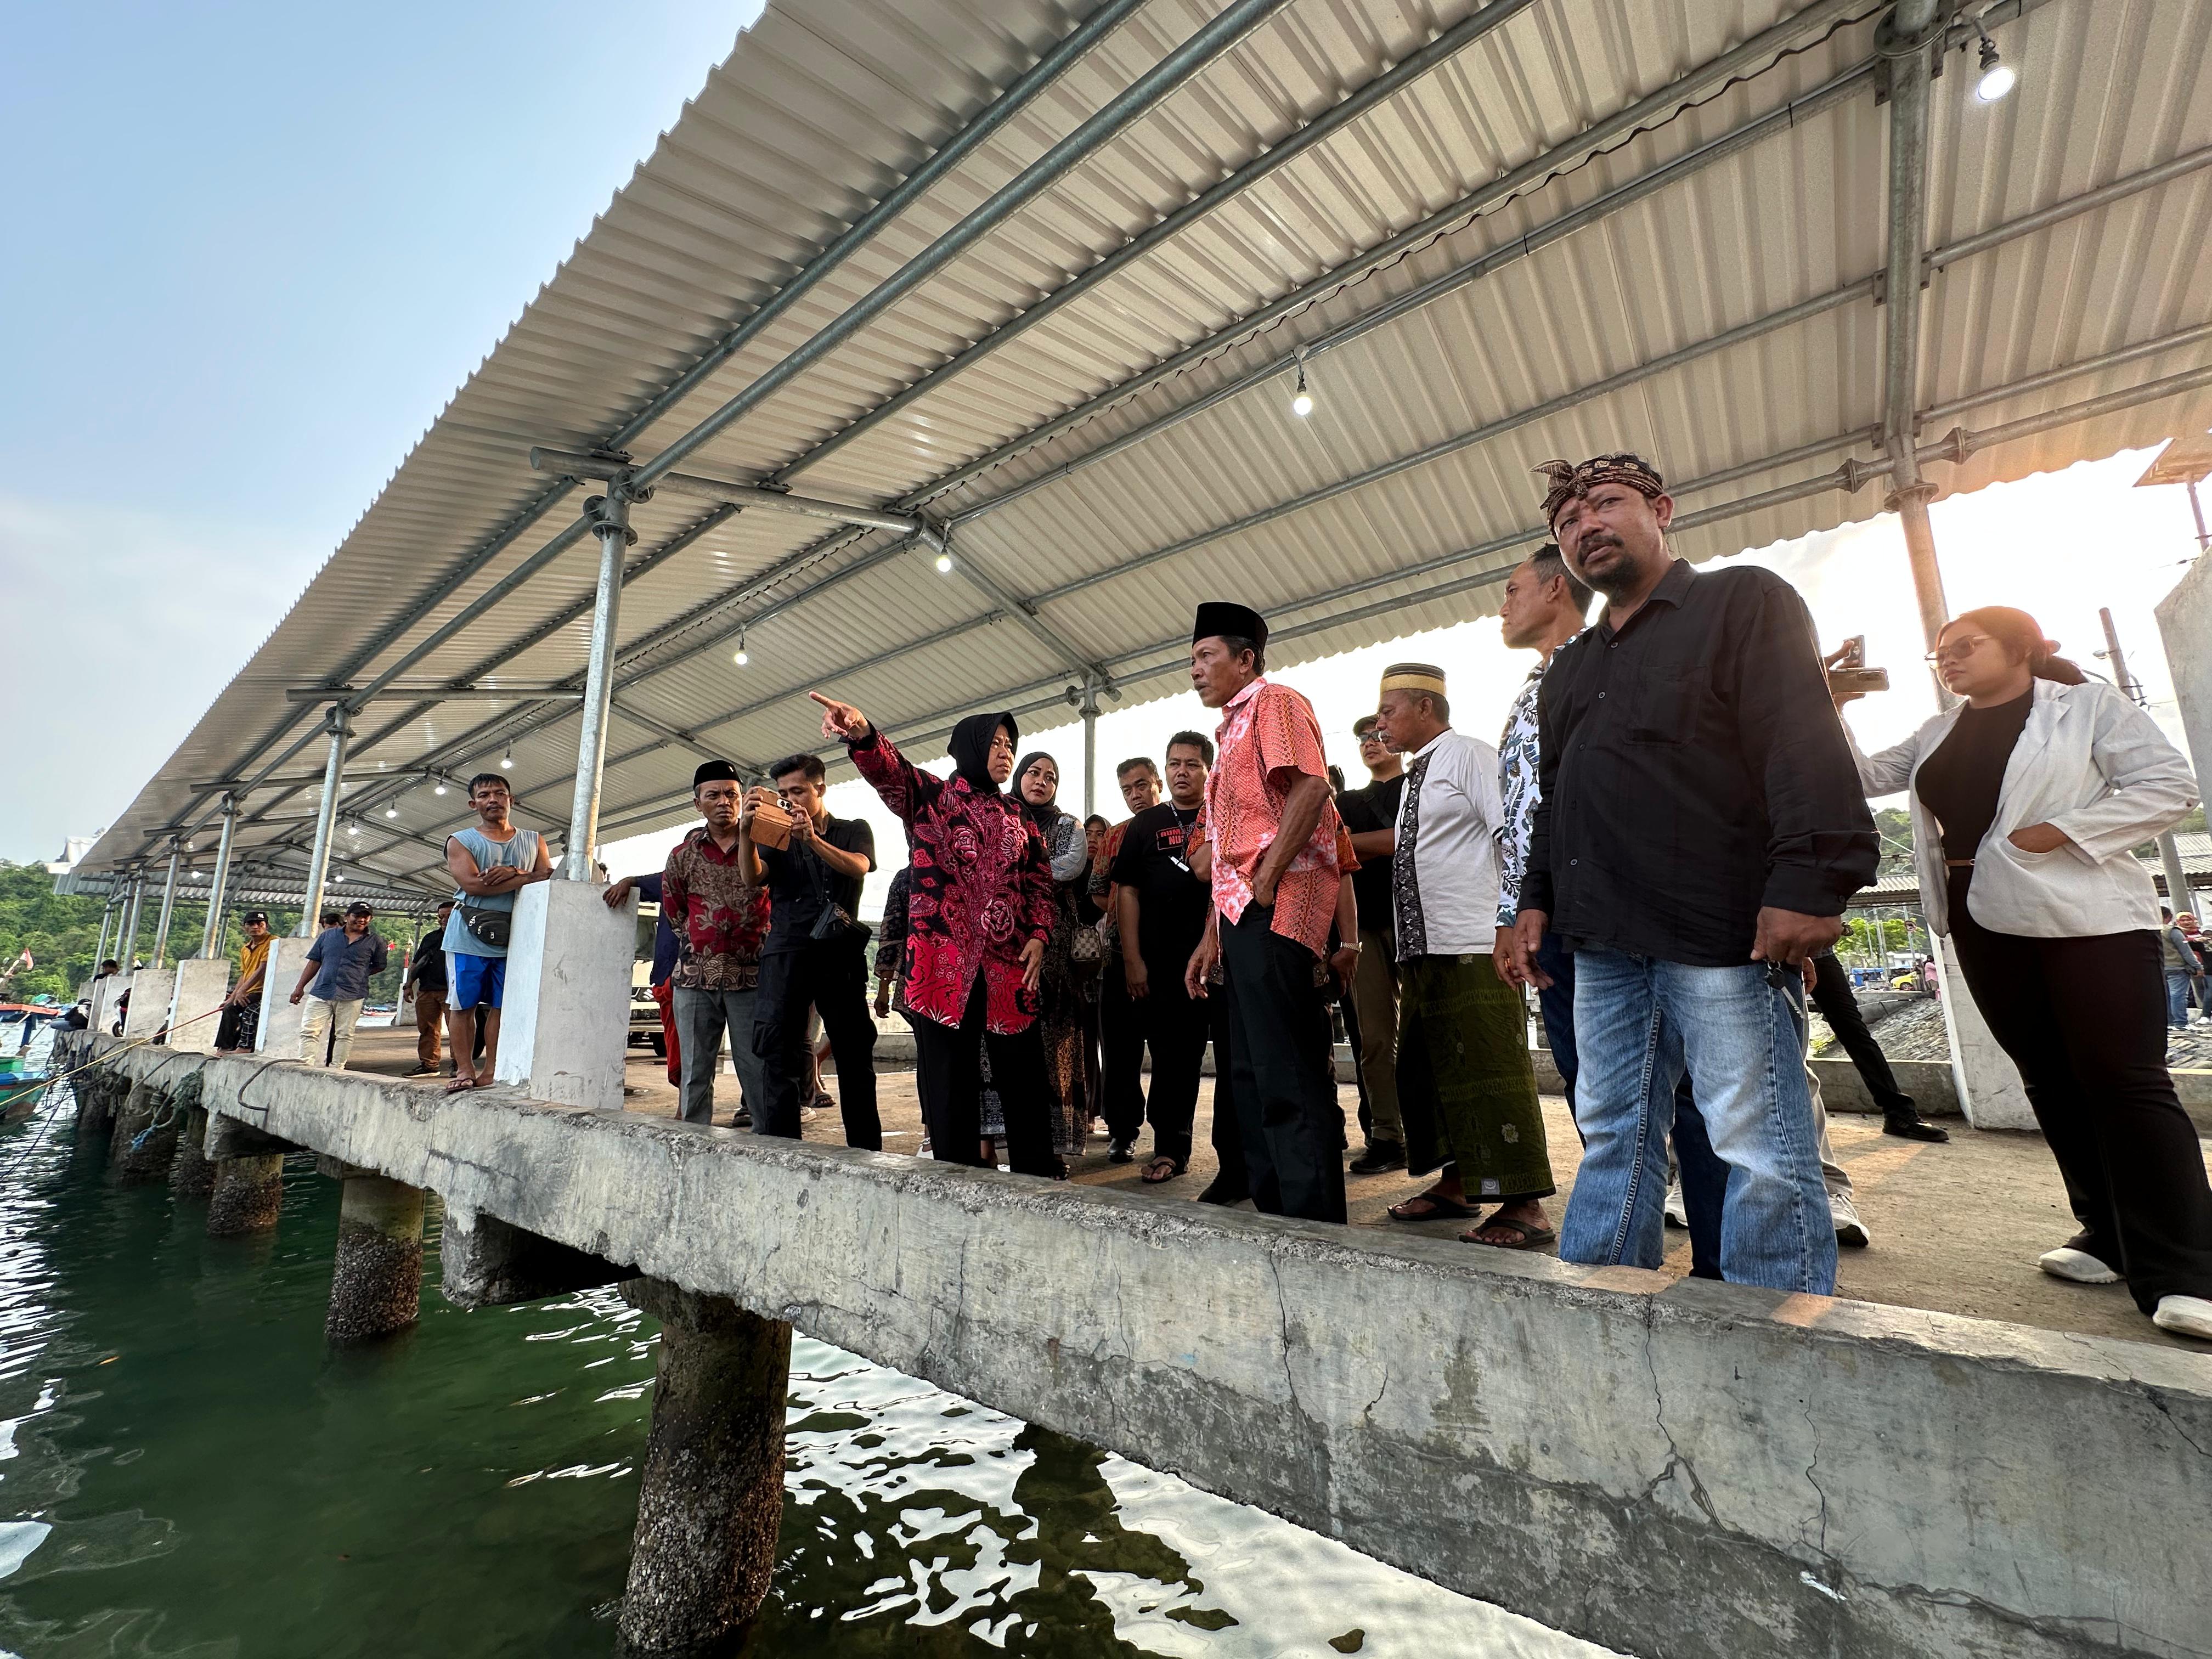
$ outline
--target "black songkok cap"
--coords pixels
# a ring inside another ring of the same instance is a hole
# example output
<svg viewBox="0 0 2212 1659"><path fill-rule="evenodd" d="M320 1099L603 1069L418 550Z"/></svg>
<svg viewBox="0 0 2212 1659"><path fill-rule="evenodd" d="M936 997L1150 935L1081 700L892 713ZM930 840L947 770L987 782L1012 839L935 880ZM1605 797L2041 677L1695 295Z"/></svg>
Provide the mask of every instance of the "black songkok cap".
<svg viewBox="0 0 2212 1659"><path fill-rule="evenodd" d="M1264 647L1267 638L1267 626L1264 618L1249 607L1232 602L1210 601L1200 603L1197 607L1192 638L1193 644L1209 637L1230 637L1250 639L1256 646Z"/></svg>
<svg viewBox="0 0 2212 1659"><path fill-rule="evenodd" d="M742 781L735 767L726 761L710 760L703 763L696 769L694 775L694 793L708 781Z"/></svg>

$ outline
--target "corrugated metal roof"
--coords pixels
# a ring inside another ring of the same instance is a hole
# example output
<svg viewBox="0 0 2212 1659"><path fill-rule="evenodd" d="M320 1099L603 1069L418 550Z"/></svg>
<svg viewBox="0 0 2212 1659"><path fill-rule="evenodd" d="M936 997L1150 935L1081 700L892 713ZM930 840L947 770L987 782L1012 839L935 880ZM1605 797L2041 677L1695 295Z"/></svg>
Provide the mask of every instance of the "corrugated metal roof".
<svg viewBox="0 0 2212 1659"><path fill-rule="evenodd" d="M1788 489L1879 451L1887 130L1873 70L1879 0L1535 0L1221 205L840 446L818 447L1470 16L1469 0L1296 0L841 345L686 458L684 468L953 520L955 551L1135 699L1180 689L1180 620L1199 597L1234 592L1270 611L1285 665L1486 613L1535 516L1534 463L1633 447L1683 482L1681 550L1700 559L1872 515L1881 489ZM338 640L347 684L365 684L538 552L581 503L526 464L532 444L586 450L617 434L1094 8L1038 0L856 0L836 7L772 4L420 442L287 617L87 860L110 866L213 812L213 788L300 748L249 800L241 847L302 843L320 785L315 709L284 695L323 682ZM1971 58L1952 53L1934 94L1920 408L1931 441L1955 425L1978 432L2206 365L2212 280L2201 258L2212 195L2212 102L2198 95L2212 48L2212 0L2030 0L1990 14L2020 88L1996 106L1970 97ZM830 681L896 732L926 737L969 706L1046 707L1075 674L1030 626L897 537L662 492L639 507L604 822L678 817L699 747L755 763L819 738L805 686ZM366 707L349 768L349 867L400 877L434 861L459 802L428 787L512 756L523 822L557 830L568 817L577 705L514 696L581 677L597 555L588 538L397 678L429 694ZM1150 0L627 444L649 458L817 334L1216 15L1206 0ZM1970 489L2212 424L2212 392L2202 386L1928 466L1945 490ZM1679 82L1674 95L1591 155L1581 136ZM1303 346L1319 407L1308 422L1289 415L1286 355ZM2160 181L2045 224L2032 217L2164 167ZM1707 84L1699 71L1795 15L1795 32ZM482 550L550 497L551 510L488 558Z"/></svg>

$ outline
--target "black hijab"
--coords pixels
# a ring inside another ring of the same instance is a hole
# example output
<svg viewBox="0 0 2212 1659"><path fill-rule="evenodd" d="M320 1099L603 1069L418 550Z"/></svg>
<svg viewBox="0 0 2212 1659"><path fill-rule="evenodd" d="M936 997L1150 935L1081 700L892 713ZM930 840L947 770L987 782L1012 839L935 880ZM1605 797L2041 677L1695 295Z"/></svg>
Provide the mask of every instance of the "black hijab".
<svg viewBox="0 0 2212 1659"><path fill-rule="evenodd" d="M955 726L948 744L949 752L955 763L957 775L968 782L979 793L1000 794L1000 786L989 776L988 763L993 741L998 730L1003 726L1014 743L1018 744L1018 727L1012 713L975 714L963 719Z"/></svg>
<svg viewBox="0 0 2212 1659"><path fill-rule="evenodd" d="M1052 761L1057 774L1057 762L1047 751L1031 751L1018 758L1011 780L1011 788L1024 813L1046 836L1048 843L1055 824L1064 813L1056 805L1056 784L1054 801L1042 806L1033 805L1021 793L1021 781L1032 765L1041 760Z"/></svg>

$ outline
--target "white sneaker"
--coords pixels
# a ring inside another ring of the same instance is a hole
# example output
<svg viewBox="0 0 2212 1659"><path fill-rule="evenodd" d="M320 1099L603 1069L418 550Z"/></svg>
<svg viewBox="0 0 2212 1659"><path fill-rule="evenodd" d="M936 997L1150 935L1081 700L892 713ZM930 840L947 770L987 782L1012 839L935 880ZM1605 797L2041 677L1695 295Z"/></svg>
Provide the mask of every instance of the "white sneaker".
<svg viewBox="0 0 2212 1659"><path fill-rule="evenodd" d="M2038 1265L2045 1273L2070 1282L2085 1285L2107 1285L2119 1282L2121 1276L2102 1260L2087 1252L2069 1247L2059 1247L2039 1256Z"/></svg>
<svg viewBox="0 0 2212 1659"><path fill-rule="evenodd" d="M1686 1205L1679 1180L1669 1182L1664 1202L1664 1218L1667 1224L1686 1230L1688 1224Z"/></svg>
<svg viewBox="0 0 2212 1659"><path fill-rule="evenodd" d="M2171 1293L2161 1297L2152 1316L2154 1324L2167 1332L2212 1341L2212 1300Z"/></svg>
<svg viewBox="0 0 2212 1659"><path fill-rule="evenodd" d="M1835 1234L1838 1244L1856 1248L1867 1248L1871 1243L1870 1231L1856 1212L1852 1198L1845 1194L1830 1193L1829 1200Z"/></svg>

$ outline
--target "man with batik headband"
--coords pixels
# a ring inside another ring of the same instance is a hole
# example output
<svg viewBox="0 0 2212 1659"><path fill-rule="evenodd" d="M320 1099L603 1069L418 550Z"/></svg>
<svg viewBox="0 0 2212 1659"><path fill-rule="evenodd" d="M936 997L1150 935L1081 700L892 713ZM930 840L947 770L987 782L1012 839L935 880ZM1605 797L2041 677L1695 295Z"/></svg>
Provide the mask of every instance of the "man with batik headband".
<svg viewBox="0 0 2212 1659"><path fill-rule="evenodd" d="M1212 906L1205 936L1185 972L1185 993L1194 1000L1209 996L1208 975L1218 961L1230 1028L1233 1088L1251 1196L1260 1211L1341 1223L1346 1219L1341 1111L1337 1104L1328 1024L1316 981L1316 961L1325 957L1343 881L1337 850L1339 820L1331 796L1319 723L1304 696L1264 677L1267 625L1255 611L1231 602L1200 605L1193 632L1191 679L1205 706L1222 710L1216 766L1206 781ZM1340 953L1347 971L1357 946Z"/></svg>
<svg viewBox="0 0 2212 1659"><path fill-rule="evenodd" d="M1393 906L1400 1001L1397 1083L1409 1171L1439 1174L1432 1188L1390 1210L1399 1221L1474 1218L1485 1202L1499 1206L1462 1239L1513 1249L1539 1248L1553 1241L1541 1200L1555 1190L1526 1034L1526 1011L1520 991L1500 978L1491 956L1498 924L1499 803L1498 752L1488 744L1451 729L1443 672L1427 664L1401 664L1385 670L1376 714L1379 733L1407 760L1393 866Z"/></svg>
<svg viewBox="0 0 2212 1659"><path fill-rule="evenodd" d="M1668 551L1674 504L1656 469L1638 457L1613 453L1580 465L1547 463L1546 514L1569 568L1608 601L1598 622L1555 650L1539 695L1539 793L1510 960L1516 982L1548 984L1537 957L1547 930L1573 951L1579 1068L1574 1104L1586 1152L1560 1233L1563 1260L1654 1267L1661 1262L1666 1134L1676 1084L1686 1071L1714 1151L1729 1169L1718 1253L1724 1278L1789 1291L1832 1292L1837 1255L1802 1054L1805 963L1838 938L1845 901L1875 872L1878 843L1827 689L1808 611L1795 590L1773 573L1750 566L1699 574Z"/></svg>

